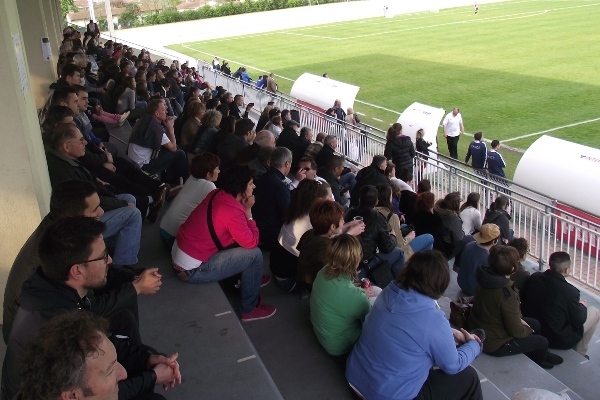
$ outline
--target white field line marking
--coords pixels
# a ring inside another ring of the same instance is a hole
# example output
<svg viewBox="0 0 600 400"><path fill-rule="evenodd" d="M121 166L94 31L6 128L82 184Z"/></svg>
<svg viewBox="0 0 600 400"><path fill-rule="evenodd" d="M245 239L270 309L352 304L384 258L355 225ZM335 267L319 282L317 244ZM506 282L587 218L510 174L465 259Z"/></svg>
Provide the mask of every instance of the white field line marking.
<svg viewBox="0 0 600 400"><path fill-rule="evenodd" d="M372 119L379 122L383 122L383 120L373 117L372 118Z"/></svg>
<svg viewBox="0 0 600 400"><path fill-rule="evenodd" d="M308 37L321 39L336 40L344 40L344 39L332 37L323 36L313 35L304 34L288 32L283 31L278 33L283 34L297 36Z"/></svg>
<svg viewBox="0 0 600 400"><path fill-rule="evenodd" d="M552 132L557 131L562 129L576 126L594 122L599 121L600 121L600 118L594 118L596 119L585 120L587 121L582 121L553 128L538 132L528 134L508 139L505 139L502 143L510 142L513 141L534 136Z"/></svg>
<svg viewBox="0 0 600 400"><path fill-rule="evenodd" d="M360 112L355 111L356 114L363 116L365 116L365 114Z"/></svg>
<svg viewBox="0 0 600 400"><path fill-rule="evenodd" d="M394 30L354 36L343 38L343 40L351 40L361 38L370 37L395 33L419 30L454 25L487 22L505 21L514 19L527 18L542 15L551 10L541 10L515 14L477 19L464 20L438 24L437 24Z"/></svg>
<svg viewBox="0 0 600 400"><path fill-rule="evenodd" d="M355 99L355 103L356 102L369 106L380 109L399 115L402 114L397 111L393 110L380 106L366 102Z"/></svg>
<svg viewBox="0 0 600 400"><path fill-rule="evenodd" d="M237 360L238 363L244 362L249 360L252 359L256 358L256 355L250 355L252 356L245 357Z"/></svg>

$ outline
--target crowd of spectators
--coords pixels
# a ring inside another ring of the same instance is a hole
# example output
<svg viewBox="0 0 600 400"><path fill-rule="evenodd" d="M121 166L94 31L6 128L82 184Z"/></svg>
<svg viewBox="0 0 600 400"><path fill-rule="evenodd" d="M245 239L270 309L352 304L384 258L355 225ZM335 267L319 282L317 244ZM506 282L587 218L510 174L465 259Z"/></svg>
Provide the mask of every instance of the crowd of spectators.
<svg viewBox="0 0 600 400"><path fill-rule="evenodd" d="M310 320L319 343L346 371L346 377L356 393L367 398L434 398L442 391L451 390L457 398L482 399L478 376L469 365L482 351L497 357L522 352L546 369L563 362L547 348L576 348L583 355L600 317L600 312L579 299L579 293L564 280L570 266L568 256L558 252L550 260L550 270L530 277L520 264L527 256L527 240L515 237L510 227L510 201L499 195L482 219L479 194L433 193L428 179L413 182L415 146L397 122L388 131L384 155L375 155L370 165L359 171L347 167L338 152L338 136L304 127L286 111L268 104L257 123L248 117L252 107L242 96L204 82L194 67L152 59L145 49L136 56L130 47L109 41L100 46L97 29L91 23L84 37L70 28L65 29L58 67L60 79L52 85L40 119L52 189L50 211L19 252L8 279L4 304L3 337L8 346L2 374L2 399L33 399L47 385L60 395L81 391L88 397L104 390L128 399L164 399L153 391L156 385L167 387L182 383L176 352L168 357L142 343L138 320L137 295L155 295L163 282L157 269L138 266L142 222L155 223L166 200L172 199L157 232L172 260L173 273L183 282L199 284L219 281L236 289L242 322L271 318L277 309L262 302L260 288L270 283L271 276L263 274L263 256L268 254L274 283L285 292L310 294ZM463 292L475 296L467 331L454 329L435 304L449 285L451 258ZM350 125L360 122L351 108L345 113L338 99L327 114ZM109 131L116 129L130 130L127 154L109 142ZM213 59L213 68L246 82L253 81L243 67L232 73L228 63ZM83 374L89 382L66 380L51 369L54 362L64 363L65 374ZM255 86L273 94L278 90L273 74L260 76ZM110 376L108 385L100 388L88 372L96 369ZM392 281L377 288L377 269L387 269ZM417 151L428 151L422 130L417 141ZM474 150L469 154L478 168L484 158ZM553 290L565 299L560 305L549 296ZM556 322L559 317L573 322L568 329ZM64 345L65 354L53 354L51 350ZM539 298L547 299L548 307L540 307ZM521 313L519 290L524 292ZM478 134L475 143L485 149Z"/></svg>

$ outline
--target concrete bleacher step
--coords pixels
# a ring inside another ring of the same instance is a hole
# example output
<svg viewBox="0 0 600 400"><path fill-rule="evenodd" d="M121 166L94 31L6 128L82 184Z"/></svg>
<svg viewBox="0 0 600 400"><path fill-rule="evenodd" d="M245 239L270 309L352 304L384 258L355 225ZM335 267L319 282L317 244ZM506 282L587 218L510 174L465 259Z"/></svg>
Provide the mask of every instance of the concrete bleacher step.
<svg viewBox="0 0 600 400"><path fill-rule="evenodd" d="M237 399L260 400L282 400L283 398L257 352L245 332L235 312L218 284L207 284L199 285L187 284L174 277L164 279L159 294L152 296L143 296L139 298L140 318L140 326L144 343L168 354L178 351L183 380L183 384L166 392L157 387L156 391L164 395L168 399Z"/></svg>
<svg viewBox="0 0 600 400"><path fill-rule="evenodd" d="M475 369L508 398L510 398L522 388L538 388L547 390L556 393L567 393L572 400L583 399L579 395L575 394L572 389L549 373L549 370L544 370L524 355L520 354L507 357L494 357L483 354L472 364ZM569 364L565 364L555 367L555 369L559 368L570 369Z"/></svg>
<svg viewBox="0 0 600 400"><path fill-rule="evenodd" d="M109 142L114 144L118 149L121 154L126 154L129 141L131 134L132 128L128 121L126 121L120 126L113 124L107 124L106 126L110 137Z"/></svg>
<svg viewBox="0 0 600 400"><path fill-rule="evenodd" d="M564 359L564 363L547 372L562 382L583 399L596 399L600 398L600 367L594 363L588 360L573 350L550 350L554 353L559 355Z"/></svg>

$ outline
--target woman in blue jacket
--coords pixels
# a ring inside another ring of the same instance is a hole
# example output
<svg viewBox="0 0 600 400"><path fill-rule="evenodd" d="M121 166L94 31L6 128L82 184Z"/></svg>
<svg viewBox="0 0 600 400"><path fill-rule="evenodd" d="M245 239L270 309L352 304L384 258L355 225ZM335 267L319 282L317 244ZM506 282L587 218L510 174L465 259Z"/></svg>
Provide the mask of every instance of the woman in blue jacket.
<svg viewBox="0 0 600 400"><path fill-rule="evenodd" d="M449 267L443 254L434 250L415 253L409 260L397 279L382 291L364 322L361 335L350 355L347 364L346 377L355 391L368 400L436 399L482 399L481 387L476 371L468 365L481 353L481 339L463 330L459 331L451 328L444 314L439 308L436 300L440 298L449 284ZM440 369L432 370L436 365Z"/></svg>

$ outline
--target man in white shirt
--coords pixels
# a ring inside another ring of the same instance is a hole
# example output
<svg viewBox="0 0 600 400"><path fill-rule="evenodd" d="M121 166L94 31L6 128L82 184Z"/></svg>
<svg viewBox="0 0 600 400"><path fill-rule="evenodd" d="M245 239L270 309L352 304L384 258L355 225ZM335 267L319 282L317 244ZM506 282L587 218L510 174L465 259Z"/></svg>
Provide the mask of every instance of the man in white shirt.
<svg viewBox="0 0 600 400"><path fill-rule="evenodd" d="M133 128L129 145L128 156L145 171L150 174L159 174L164 171L164 181L178 186L190 176L186 152L178 148L174 134L174 118L167 115L167 108L163 99L154 99L149 102L147 109L147 114L143 115Z"/></svg>
<svg viewBox="0 0 600 400"><path fill-rule="evenodd" d="M460 113L459 108L454 108L452 112L448 113L445 117L443 121L444 136L447 140L447 144L450 155L451 158L457 159L458 157L457 145L460 137L460 134L465 132L462 117Z"/></svg>

